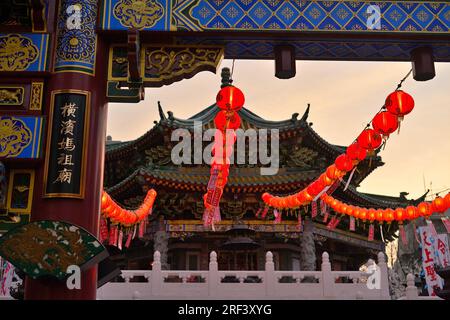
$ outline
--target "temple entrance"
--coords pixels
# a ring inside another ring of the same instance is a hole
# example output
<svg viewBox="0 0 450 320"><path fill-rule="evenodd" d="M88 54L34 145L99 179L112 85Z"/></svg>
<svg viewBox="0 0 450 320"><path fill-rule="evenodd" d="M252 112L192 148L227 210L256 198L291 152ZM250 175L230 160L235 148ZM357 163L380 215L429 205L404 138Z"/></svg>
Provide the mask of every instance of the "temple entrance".
<svg viewBox="0 0 450 320"><path fill-rule="evenodd" d="M219 270L258 270L257 251L248 251L246 250L242 251L222 250L218 252L218 264Z"/></svg>

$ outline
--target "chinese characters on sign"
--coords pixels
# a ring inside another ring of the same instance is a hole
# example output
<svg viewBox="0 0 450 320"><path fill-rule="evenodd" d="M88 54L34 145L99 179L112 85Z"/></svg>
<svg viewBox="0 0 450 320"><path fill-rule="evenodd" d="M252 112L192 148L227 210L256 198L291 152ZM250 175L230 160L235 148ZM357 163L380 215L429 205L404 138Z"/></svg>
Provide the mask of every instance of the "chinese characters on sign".
<svg viewBox="0 0 450 320"><path fill-rule="evenodd" d="M50 197L65 197L84 198L84 175L86 153L87 123L89 108L90 97L89 92L77 91L58 91L52 93L51 112L51 122L49 128L49 137L47 147L45 196Z"/></svg>
<svg viewBox="0 0 450 320"><path fill-rule="evenodd" d="M422 264L425 275L426 283L428 287L428 292L430 296L436 296L435 290L443 287L443 281L435 271L434 265L438 263L439 258L436 252L438 248L438 241L432 235L430 228L428 227L419 227L420 238L422 247Z"/></svg>

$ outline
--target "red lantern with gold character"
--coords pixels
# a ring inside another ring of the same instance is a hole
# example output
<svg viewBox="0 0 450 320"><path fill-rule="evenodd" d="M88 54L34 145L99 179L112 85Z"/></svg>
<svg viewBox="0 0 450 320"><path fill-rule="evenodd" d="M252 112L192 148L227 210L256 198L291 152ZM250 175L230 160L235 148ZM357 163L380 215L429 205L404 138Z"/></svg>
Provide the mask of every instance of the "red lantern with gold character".
<svg viewBox="0 0 450 320"><path fill-rule="evenodd" d="M334 181L327 176L326 173L323 173L319 178L319 180L325 185L323 186L328 186L332 185Z"/></svg>
<svg viewBox="0 0 450 320"><path fill-rule="evenodd" d="M342 154L336 158L335 163L336 168L341 171L347 172L352 170L353 168L353 163L351 159L345 154Z"/></svg>
<svg viewBox="0 0 450 320"><path fill-rule="evenodd" d="M398 117L390 112L384 111L377 114L372 121L372 123L373 129L384 137L388 137L391 133L395 132L398 128Z"/></svg>
<svg viewBox="0 0 450 320"><path fill-rule="evenodd" d="M326 173L327 177L331 179L331 180L335 180L342 176L342 172L341 171L337 169L335 165L331 165L327 168Z"/></svg>
<svg viewBox="0 0 450 320"><path fill-rule="evenodd" d="M226 129L235 130L239 128L240 127L241 119L237 113L233 111L222 110L217 113L217 114L214 120L216 128L222 131L225 131Z"/></svg>
<svg viewBox="0 0 450 320"><path fill-rule="evenodd" d="M239 111L243 106L245 102L245 97L241 90L236 87L232 86L227 86L222 88L217 95L216 99L216 103L219 108L223 110Z"/></svg>
<svg viewBox="0 0 450 320"><path fill-rule="evenodd" d="M356 142L352 144L347 148L346 153L351 160L354 161L361 161L365 159L367 154L367 150L363 148Z"/></svg>
<svg viewBox="0 0 450 320"><path fill-rule="evenodd" d="M381 146L382 142L382 138L380 134L375 131L375 130L368 128L363 131L360 135L357 140L359 145L363 148L370 151L376 149Z"/></svg>
<svg viewBox="0 0 450 320"><path fill-rule="evenodd" d="M388 111L394 115L398 116L399 120L403 120L403 117L408 114L413 110L414 106L414 100L411 95L401 90L397 90L389 95L386 100L385 106Z"/></svg>

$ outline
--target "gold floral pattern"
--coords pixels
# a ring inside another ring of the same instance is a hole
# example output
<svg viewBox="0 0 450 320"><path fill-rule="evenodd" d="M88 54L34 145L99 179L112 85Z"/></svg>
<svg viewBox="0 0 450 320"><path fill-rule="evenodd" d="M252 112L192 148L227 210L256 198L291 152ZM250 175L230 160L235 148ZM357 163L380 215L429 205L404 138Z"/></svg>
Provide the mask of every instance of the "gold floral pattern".
<svg viewBox="0 0 450 320"><path fill-rule="evenodd" d="M163 6L154 0L121 0L114 6L114 15L120 22L123 26L135 28L140 29L145 28L149 28L155 25L157 21L161 19L164 15L164 10Z"/></svg>
<svg viewBox="0 0 450 320"><path fill-rule="evenodd" d="M16 34L11 34L6 36L0 37L0 71L22 71L27 69L29 65L35 61L38 57L39 53L38 48L33 44L32 40L26 37Z"/></svg>

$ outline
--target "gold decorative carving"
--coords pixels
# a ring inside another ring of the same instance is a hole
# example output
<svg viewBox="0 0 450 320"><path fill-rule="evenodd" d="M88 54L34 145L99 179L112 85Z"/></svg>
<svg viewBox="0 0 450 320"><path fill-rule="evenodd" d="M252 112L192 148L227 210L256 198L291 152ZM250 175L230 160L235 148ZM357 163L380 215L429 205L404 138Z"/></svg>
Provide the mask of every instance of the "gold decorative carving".
<svg viewBox="0 0 450 320"><path fill-rule="evenodd" d="M31 88L31 92L30 105L29 109L32 110L41 110L42 108L42 103L43 91L44 83L42 82L33 82Z"/></svg>
<svg viewBox="0 0 450 320"><path fill-rule="evenodd" d="M197 45L193 46L179 45L153 45L143 48L140 57L140 74L143 75L143 85L146 87L160 87L183 79L187 79L202 71L216 72L218 66L223 58L224 52L223 47L217 46L209 46ZM128 73L129 66L126 47L120 46L111 46L109 55L108 80L120 82L120 86L128 86L129 72Z"/></svg>
<svg viewBox="0 0 450 320"><path fill-rule="evenodd" d="M11 34L0 38L0 71L21 71L25 70L38 58L39 52L37 47L33 44L32 40L26 37L16 34Z"/></svg>
<svg viewBox="0 0 450 320"><path fill-rule="evenodd" d="M154 26L164 15L164 10L163 6L154 0L119 0L117 4L114 7L114 16L119 20L122 25L126 27L139 29L146 28L150 28Z"/></svg>
<svg viewBox="0 0 450 320"><path fill-rule="evenodd" d="M0 117L0 157L13 157L17 156L31 143L32 139L32 133L28 126L20 119L18 118L7 116L3 116L5 117Z"/></svg>
<svg viewBox="0 0 450 320"><path fill-rule="evenodd" d="M223 56L223 48L217 47L203 47L197 46L193 47L179 46L171 46L153 47L144 48L144 83L148 86L160 86L170 84L185 78L189 78L201 71L208 71L215 72Z"/></svg>
<svg viewBox="0 0 450 320"><path fill-rule="evenodd" d="M16 106L20 105L19 106L23 104L24 94L24 87L9 87L1 86L0 89L0 105Z"/></svg>

